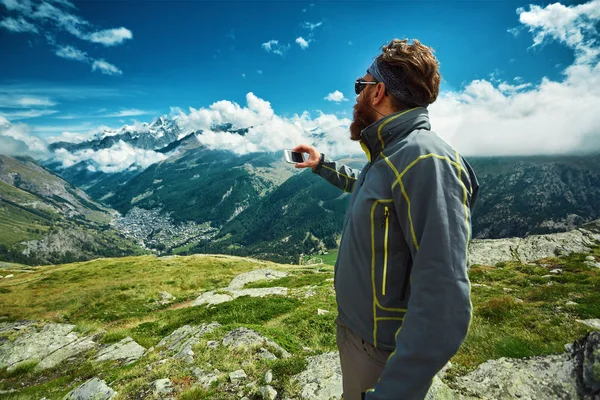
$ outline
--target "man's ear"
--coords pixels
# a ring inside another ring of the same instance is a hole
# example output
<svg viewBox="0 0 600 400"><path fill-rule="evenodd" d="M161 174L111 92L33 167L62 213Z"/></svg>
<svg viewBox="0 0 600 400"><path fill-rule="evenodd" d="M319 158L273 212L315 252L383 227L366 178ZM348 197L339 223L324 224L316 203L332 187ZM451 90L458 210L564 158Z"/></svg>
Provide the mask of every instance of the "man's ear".
<svg viewBox="0 0 600 400"><path fill-rule="evenodd" d="M373 105L377 105L382 103L386 97L385 91L386 92L385 84L381 82L378 82L374 89L373 104Z"/></svg>

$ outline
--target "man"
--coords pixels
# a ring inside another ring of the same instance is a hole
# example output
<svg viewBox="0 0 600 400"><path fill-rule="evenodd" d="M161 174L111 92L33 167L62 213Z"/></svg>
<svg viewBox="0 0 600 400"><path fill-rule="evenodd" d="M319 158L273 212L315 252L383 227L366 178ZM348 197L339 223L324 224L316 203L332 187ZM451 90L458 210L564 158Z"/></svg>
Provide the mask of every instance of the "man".
<svg viewBox="0 0 600 400"><path fill-rule="evenodd" d="M359 171L329 160L312 146L300 145L293 150L310 154L307 161L297 164L297 168L309 168L339 188L352 194L345 218L335 270L335 286L338 305L337 336L343 375L344 400L411 400L425 398L434 376L456 352L466 336L471 318L470 285L467 274L468 244L471 232L471 210L477 197L478 185L473 171L466 161L430 129L427 106L436 100L441 80L438 63L430 48L419 43L396 39L386 45L362 78L355 81L357 100L350 129L351 139L360 142L369 162Z"/></svg>

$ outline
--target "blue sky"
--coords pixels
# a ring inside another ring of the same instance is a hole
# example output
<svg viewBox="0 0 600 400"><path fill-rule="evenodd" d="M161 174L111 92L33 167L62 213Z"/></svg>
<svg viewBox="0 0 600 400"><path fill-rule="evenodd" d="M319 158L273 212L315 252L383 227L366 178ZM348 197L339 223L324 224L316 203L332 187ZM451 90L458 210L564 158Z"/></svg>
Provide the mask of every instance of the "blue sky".
<svg viewBox="0 0 600 400"><path fill-rule="evenodd" d="M0 114L13 124L26 124L32 134L45 138L66 131L83 133L100 126L117 127L137 121L149 122L155 117L181 110L186 114L224 100L246 106L248 92L269 103L276 115L285 118L308 111L313 119L322 113L350 119L354 101L353 80L364 73L381 46L393 38L415 38L436 49L443 77L442 92L457 100L467 92L474 82L486 81L496 90L502 84L523 85L524 90L538 90L544 79L559 83L567 79L566 69L577 63L581 49L560 34L549 12L567 15L568 10L577 9L591 28L597 27L598 0L586 2L562 1L559 8L550 8L551 3L535 1L391 1L374 2L308 1L212 1L126 1L0 0ZM520 15L534 9L535 22L520 22ZM346 100L337 102L324 99L336 91L341 92ZM595 39L597 31L586 29L585 40ZM598 58L594 58L586 64L593 72ZM543 35L540 43L534 46L535 35ZM299 45L299 37L308 43L306 49Z"/></svg>

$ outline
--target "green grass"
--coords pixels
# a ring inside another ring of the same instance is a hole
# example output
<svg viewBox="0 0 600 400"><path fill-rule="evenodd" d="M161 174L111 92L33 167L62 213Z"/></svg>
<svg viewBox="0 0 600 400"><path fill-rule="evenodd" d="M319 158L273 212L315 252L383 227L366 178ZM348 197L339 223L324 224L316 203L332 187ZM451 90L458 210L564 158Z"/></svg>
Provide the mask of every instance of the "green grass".
<svg viewBox="0 0 600 400"><path fill-rule="evenodd" d="M297 396L297 389L289 378L305 369L307 356L336 350L335 320L337 309L333 287L333 268L327 264L295 267L254 260L225 256L197 256L166 258L144 256L101 260L47 267L10 268L15 276L9 280L0 280L0 319L7 321L27 319L73 323L80 335L90 335L103 329L97 340L102 344L114 343L129 336L148 349L182 325L218 322L223 326L204 336L194 347L195 357L192 365L169 359L164 365L157 362L165 357L154 351L133 365L95 364L87 360L93 353L43 372L34 371L35 363L25 364L13 372L0 371L0 390L19 389L19 393L5 394L8 399L42 398L59 398L91 377L99 375L120 393L120 398L152 398L149 382L169 376L175 384L177 399L228 399L237 397L237 393L228 382L227 373L242 368L259 387L267 370L272 370L275 378L272 384L282 398ZM466 341L452 360L454 367L447 373L450 384L458 376L472 370L484 361L501 357L524 357L562 352L564 344L582 337L589 329L574 319L600 318L600 271L584 265L585 254L542 260L537 264L521 265L515 262L500 263L496 266L473 266L470 271L470 282L484 284L488 287L472 286L473 318ZM289 296L243 297L216 306L184 307L202 292L226 287L234 276L258 268L272 268L289 272L288 276L280 279L256 282L245 287L265 287L282 286L290 288ZM273 340L292 354L291 358L272 361L259 359L252 348L233 351L220 346L214 350L206 345L209 340L220 340L226 332L241 326L252 329ZM207 370L217 368L221 372L218 383L207 389L193 387L192 369L197 367ZM159 292L164 290L176 296L178 304L162 306L157 304ZM543 278L553 268L561 268L564 273ZM249 388L245 393L250 399L258 394ZM312 287L313 295L306 297L306 286ZM328 314L318 316L317 309L329 310ZM566 307L566 301L575 301L576 305ZM595 248L595 254L600 257L600 250Z"/></svg>

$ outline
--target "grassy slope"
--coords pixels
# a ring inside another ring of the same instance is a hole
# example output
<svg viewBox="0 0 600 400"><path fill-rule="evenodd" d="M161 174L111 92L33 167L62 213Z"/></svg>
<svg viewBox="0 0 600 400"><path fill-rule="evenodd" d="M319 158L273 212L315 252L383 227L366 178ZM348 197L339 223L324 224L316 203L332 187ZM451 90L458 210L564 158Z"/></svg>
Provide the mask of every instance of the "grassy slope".
<svg viewBox="0 0 600 400"><path fill-rule="evenodd" d="M58 321L76 324L79 331L86 334L105 329L99 340L103 343L112 343L129 335L145 347L152 346L181 325L215 321L225 325L195 346L196 359L192 367L172 360L147 371L147 365L161 359L155 352L131 366L99 365L86 361L76 361L38 375L27 365L12 373L0 370L0 390L30 386L9 398L25 398L36 397L59 398L87 378L100 375L120 393L120 398L140 398L148 395L148 382L168 376L175 382L180 398L230 398L233 393L225 391L227 378L222 375L219 385L207 391L191 388L191 369L197 366L203 368L209 362L224 373L239 369L244 361L249 361L244 367L250 378L260 382L268 368L275 371L274 387L283 395L295 392L288 378L304 368L306 355L335 350L335 300L331 279L333 274L331 265L295 267L248 259L225 256L201 256L158 258L145 256L116 259L107 259L49 267L10 269L16 277L0 281L0 321L25 319ZM486 360L502 357L519 357L562 352L564 345L582 336L589 328L574 321L581 318L600 318L600 270L587 268L583 263L585 255L573 255L563 259L547 259L536 265L500 264L496 267L473 266L470 273L472 282L490 287L472 287L473 319L467 340L453 359L449 379L469 371ZM254 287L285 286L291 289L315 285L315 296L273 296L261 299L244 297L213 307L179 307L203 291L225 287L235 275L254 269L268 267L292 272L292 276L273 281L253 283ZM274 339L294 355L291 359L272 361L252 359L247 353L207 348L206 341L224 336L225 332L239 325L250 327ZM155 302L163 289L177 296L176 306L158 306ZM564 273L547 278L541 277L554 267L562 268ZM331 310L329 314L317 316L317 308ZM579 304L573 306L564 306L569 299ZM600 261L600 249L594 255Z"/></svg>

